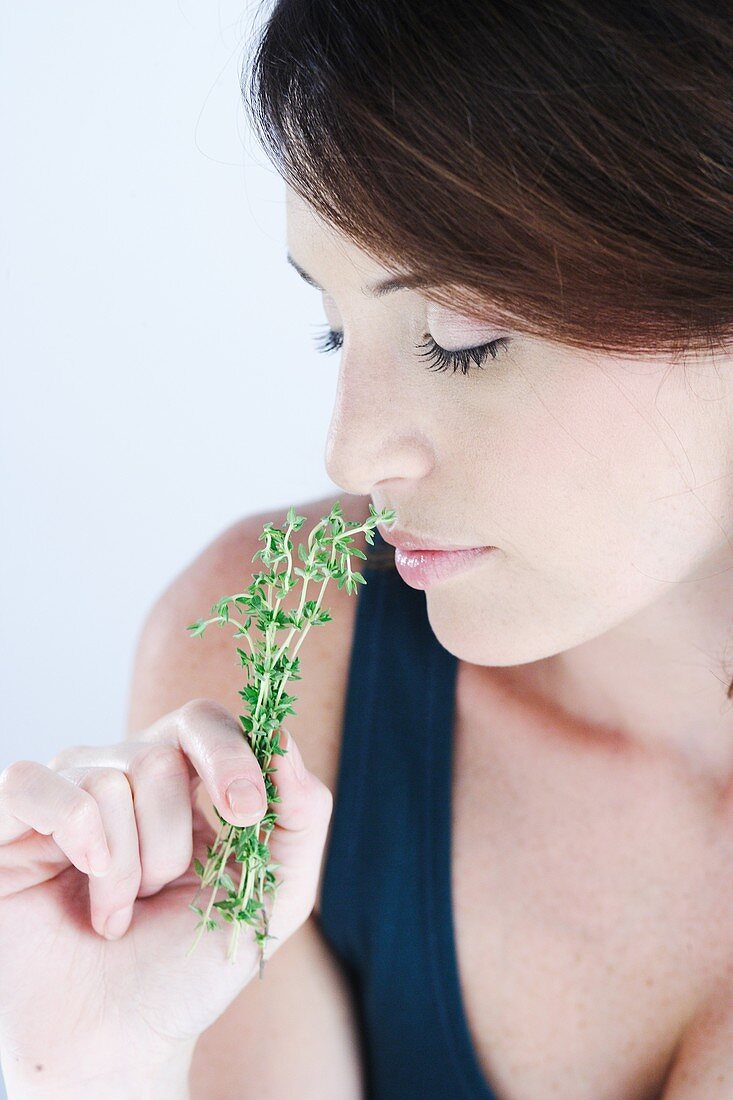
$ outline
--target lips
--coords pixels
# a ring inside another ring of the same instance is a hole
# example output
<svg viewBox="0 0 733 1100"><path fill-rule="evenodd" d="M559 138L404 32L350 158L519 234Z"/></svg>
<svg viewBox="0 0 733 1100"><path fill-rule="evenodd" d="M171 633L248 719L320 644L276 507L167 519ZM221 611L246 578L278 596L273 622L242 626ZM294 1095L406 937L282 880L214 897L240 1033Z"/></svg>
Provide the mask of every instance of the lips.
<svg viewBox="0 0 733 1100"><path fill-rule="evenodd" d="M404 551L399 548L395 549L395 566L402 579L413 588L424 589L436 584L477 565L492 556L496 550L493 546L452 551L434 551L422 549L415 551Z"/></svg>
<svg viewBox="0 0 733 1100"><path fill-rule="evenodd" d="M404 529L392 528L387 532L382 525L378 524L378 529L383 539L396 548L406 553L418 551L435 551L439 552L464 551L488 548L484 546L478 547L474 544L469 546L455 544L448 541L440 541L428 536L413 534Z"/></svg>

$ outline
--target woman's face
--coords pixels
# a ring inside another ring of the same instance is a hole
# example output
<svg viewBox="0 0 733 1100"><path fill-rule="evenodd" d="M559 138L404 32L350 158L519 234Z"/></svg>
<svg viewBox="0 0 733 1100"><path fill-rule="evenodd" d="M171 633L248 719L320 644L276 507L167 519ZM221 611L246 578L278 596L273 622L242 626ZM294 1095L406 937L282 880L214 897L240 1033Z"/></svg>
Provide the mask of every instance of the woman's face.
<svg viewBox="0 0 733 1100"><path fill-rule="evenodd" d="M318 217L290 188L286 205L290 256L324 289L323 306L330 327L345 335L338 357L338 386L326 448L327 473L346 493L371 495L375 508L395 508L397 526L440 543L498 547L475 566L425 589L432 630L444 647L462 659L479 665L504 666L540 661L617 629L653 647L684 629L699 664L701 648L712 664L724 658L711 635L714 619L720 619L721 643L733 624L733 589L731 529L733 414L732 360L719 354L676 363L661 356L643 359L582 352L496 326L489 314L481 324L433 304L418 292L401 290L378 299L365 295L361 286L392 275ZM416 348L428 335L445 349L466 349L503 336L508 346L468 374L430 371Z"/></svg>

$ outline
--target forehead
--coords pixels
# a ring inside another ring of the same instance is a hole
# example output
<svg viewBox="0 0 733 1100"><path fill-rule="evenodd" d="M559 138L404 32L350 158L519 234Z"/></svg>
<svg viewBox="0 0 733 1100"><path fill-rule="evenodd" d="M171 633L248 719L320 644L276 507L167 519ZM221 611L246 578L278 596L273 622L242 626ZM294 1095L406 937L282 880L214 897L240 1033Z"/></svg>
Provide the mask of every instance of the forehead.
<svg viewBox="0 0 733 1100"><path fill-rule="evenodd" d="M324 286L336 279L342 287L353 280L355 286L365 287L395 276L394 270L382 266L330 223L326 222L306 200L286 184L287 251L297 264ZM435 303L415 289L393 297L401 303L406 296L414 302L420 302L429 322L449 325L460 322L462 326L461 333L464 339L467 331L484 332L492 319L463 316L460 311Z"/></svg>
<svg viewBox="0 0 733 1100"><path fill-rule="evenodd" d="M326 222L308 202L288 185L286 185L286 227L288 243L293 251L300 250L308 251L315 246L319 250L325 244L336 246L346 240L335 227Z"/></svg>
<svg viewBox="0 0 733 1100"><path fill-rule="evenodd" d="M286 231L288 251L304 268L314 274L333 263L343 263L362 282L374 281L394 273L380 265L339 230L321 217L311 205L288 185L286 185Z"/></svg>

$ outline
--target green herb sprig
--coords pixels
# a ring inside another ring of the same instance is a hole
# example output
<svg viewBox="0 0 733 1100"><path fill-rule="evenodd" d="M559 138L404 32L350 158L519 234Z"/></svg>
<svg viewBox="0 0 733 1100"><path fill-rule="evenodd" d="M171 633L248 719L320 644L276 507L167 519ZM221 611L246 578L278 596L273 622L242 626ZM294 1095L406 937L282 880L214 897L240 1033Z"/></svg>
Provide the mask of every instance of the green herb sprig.
<svg viewBox="0 0 733 1100"><path fill-rule="evenodd" d="M351 567L351 557L367 558L353 543L355 534L364 530L366 541L373 546L373 529L379 523L391 523L397 514L391 510L376 511L369 503L370 516L361 526L344 520L339 500L335 502L329 514L317 523L308 537L307 550L301 543L297 550L304 567L293 567L291 532L300 530L306 518L288 509L286 530L266 522L258 539L267 545L254 554L270 569L255 574L246 591L222 598L211 609L213 617L190 624L186 629L199 637L211 623L236 625L235 637L246 637L247 649L236 648L242 665L247 671L247 684L239 693L245 702L247 713L238 717L263 773L269 810L258 824L241 827L231 824L214 808L221 825L212 846L208 847L206 867L196 858L193 863L201 883L189 907L200 916L197 935L187 955L194 951L204 930L219 928L211 909L218 909L224 920L234 924L227 958L235 963L240 926L244 922L254 927L260 950L259 977L263 978L266 941L271 938L265 894L274 895L280 883L274 873L280 864L270 862L269 839L278 817L269 807L281 801L271 777L271 758L287 754L279 743L281 724L286 715L296 713L291 706L297 699L284 690L289 680L300 680L298 652L310 628L331 621L330 613L321 604L328 582L333 579L350 594L367 581ZM286 611L279 606L289 591L298 585L300 577L303 583L298 610ZM213 891L205 911L195 904L203 888L213 884ZM226 869L230 856L241 865L237 886ZM322 582L316 599L305 599L310 582ZM231 616L230 603L247 618L242 621ZM227 900L214 901L220 887L227 891ZM280 645L275 636L284 629L289 633ZM252 640L253 623L263 638ZM291 654L290 645L296 633L300 635Z"/></svg>

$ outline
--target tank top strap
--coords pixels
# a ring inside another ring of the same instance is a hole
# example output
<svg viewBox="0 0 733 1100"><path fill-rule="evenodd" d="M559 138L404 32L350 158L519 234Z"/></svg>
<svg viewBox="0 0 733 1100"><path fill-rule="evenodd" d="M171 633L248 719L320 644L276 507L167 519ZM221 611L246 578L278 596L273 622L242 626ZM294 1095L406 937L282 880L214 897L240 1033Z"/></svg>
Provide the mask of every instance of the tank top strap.
<svg viewBox="0 0 733 1100"><path fill-rule="evenodd" d="M394 566L394 548L375 530L373 547L365 547L368 557L360 569L367 583L356 590L357 606L351 647L350 664L333 813L322 888L321 922L345 964L355 964L367 947L375 912L387 901L392 882L399 893L405 889L396 878L403 871L414 879L415 833L422 825L416 797L426 749L425 707L430 673L430 655L437 643L427 620L424 593L405 584ZM448 687L449 667L443 666L444 687ZM371 882L369 868L379 877Z"/></svg>
<svg viewBox="0 0 733 1100"><path fill-rule="evenodd" d="M358 589L336 787L321 890L320 927L350 983L359 1025L368 1100L445 1100L497 1100L482 1073L471 1039L461 999L451 902L451 805L454 713L457 658L441 645L430 626L424 592L405 584L394 566L394 549L376 532L360 569L367 583Z"/></svg>

